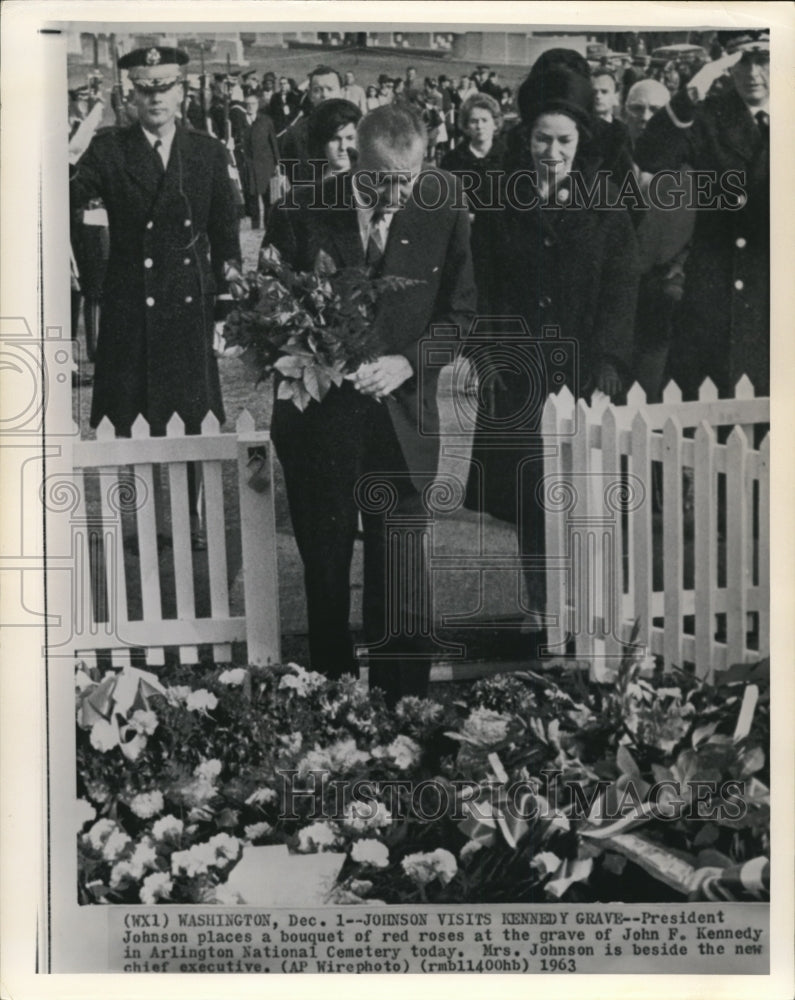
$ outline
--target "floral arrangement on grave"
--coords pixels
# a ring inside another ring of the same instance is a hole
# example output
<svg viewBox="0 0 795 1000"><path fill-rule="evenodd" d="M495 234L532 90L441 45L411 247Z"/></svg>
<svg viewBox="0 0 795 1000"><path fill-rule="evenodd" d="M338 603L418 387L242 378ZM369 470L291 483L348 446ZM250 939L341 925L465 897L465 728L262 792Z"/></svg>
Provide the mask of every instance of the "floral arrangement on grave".
<svg viewBox="0 0 795 1000"><path fill-rule="evenodd" d="M272 245L261 250L257 271L249 271L232 291L239 304L226 319L224 334L227 344L241 346L253 362L260 380L276 372L278 398L290 400L303 412L312 401L322 401L332 386L341 386L346 375L355 372L361 364L372 361L382 352L372 332L378 303L384 293L401 291L420 282L397 276L376 276L366 267L337 268L330 256L321 250L311 272L295 271Z"/></svg>

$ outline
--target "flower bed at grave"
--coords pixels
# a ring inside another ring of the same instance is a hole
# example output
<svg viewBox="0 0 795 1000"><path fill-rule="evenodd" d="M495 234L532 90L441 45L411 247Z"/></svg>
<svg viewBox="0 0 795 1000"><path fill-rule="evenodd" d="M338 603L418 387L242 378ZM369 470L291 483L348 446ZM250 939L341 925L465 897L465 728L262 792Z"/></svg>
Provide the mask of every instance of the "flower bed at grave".
<svg viewBox="0 0 795 1000"><path fill-rule="evenodd" d="M681 900L696 891L703 872L715 873L769 853L769 699L765 666L732 668L715 687L683 675L663 677L640 662L624 663L616 684L593 684L577 671L507 673L468 684L437 686L438 700L406 698L392 711L351 678L333 682L293 664L273 668L177 667L157 675L134 669L77 669L77 721L79 898L82 903L252 903L226 882L248 851L274 844L291 857L329 851L337 856L334 882L324 897L329 903L447 903Z"/></svg>

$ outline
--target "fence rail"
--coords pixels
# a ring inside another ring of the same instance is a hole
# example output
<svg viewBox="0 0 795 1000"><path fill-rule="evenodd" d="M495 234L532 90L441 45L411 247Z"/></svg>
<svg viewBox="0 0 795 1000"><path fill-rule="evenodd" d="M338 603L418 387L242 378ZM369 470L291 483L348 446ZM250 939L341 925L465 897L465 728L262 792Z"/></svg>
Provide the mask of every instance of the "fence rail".
<svg viewBox="0 0 795 1000"><path fill-rule="evenodd" d="M714 384L705 381L697 401L684 403L675 384L667 386L661 403L649 405L636 385L623 406L576 402L568 389L548 398L543 413L548 654L588 662L597 679L613 675L637 622L636 643L671 666L693 665L700 676L767 654L769 638L769 399L756 398L747 379L740 381L734 399L718 399ZM196 663L202 645L211 645L216 663L230 660L232 643L246 642L248 663L277 663L281 652L271 445L267 431L256 431L250 414L243 412L233 433L221 433L216 417L207 415L200 435L185 435L181 420L173 418L164 437L152 437L142 417L134 423L131 438L117 438L107 420L97 428L97 440L74 443L75 474L81 486L72 534L79 588L74 603L75 648L84 658L108 649L115 663L128 663L133 650L142 648L149 664L163 664L166 649L176 647L182 663ZM521 577L522 556L461 552L430 557L433 572L511 568ZM207 553L191 548L191 469L199 469ZM234 616L230 609L230 581L240 567L246 613ZM446 616L444 624L466 628L479 627L472 614ZM262 467L252 479L252 454ZM138 599L141 613L129 614Z"/></svg>
<svg viewBox="0 0 795 1000"><path fill-rule="evenodd" d="M231 661L231 643L246 641L248 662L262 664L280 661L278 592L271 446L268 432L255 431L253 418L246 411L239 416L234 433L222 433L215 415L207 414L199 435L185 435L183 422L174 415L164 436L150 436L148 424L142 416L135 421L130 438L118 438L107 419L98 426L96 440L74 443L74 467L79 489L73 529L78 585L75 601L75 649L84 659L108 650L115 664L129 663L133 650L142 649L149 664L164 664L166 648L175 648L182 663L197 663L200 645L211 645L216 662ZM229 523L239 524L245 615L233 616L230 611ZM192 532L199 526L206 536L206 553L194 551ZM251 486L251 459L258 463L257 488ZM139 601L141 617L131 618L130 608ZM204 615L197 612L197 597L206 606ZM191 506L202 513L192 518Z"/></svg>
<svg viewBox="0 0 795 1000"><path fill-rule="evenodd" d="M719 399L711 380L703 384L697 401L683 403L677 386L670 383L660 404L647 404L642 389L634 385L625 406L590 406L564 390L547 400L542 420L546 451L544 477L547 553L561 558L549 560L547 595L549 652L589 661L596 677L608 677L624 652L635 621L640 629L636 640L670 667L694 663L697 674L707 677L733 663L751 661L767 654L769 639L769 443L769 399L755 398L750 382L744 377L737 385L735 399ZM754 437L764 437L756 450Z"/></svg>

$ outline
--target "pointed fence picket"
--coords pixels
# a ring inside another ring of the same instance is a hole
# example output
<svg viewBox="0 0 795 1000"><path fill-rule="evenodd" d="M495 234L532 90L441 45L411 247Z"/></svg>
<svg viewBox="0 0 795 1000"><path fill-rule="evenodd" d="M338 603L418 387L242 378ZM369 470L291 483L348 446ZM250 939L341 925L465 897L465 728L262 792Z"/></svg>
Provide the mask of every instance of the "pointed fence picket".
<svg viewBox="0 0 795 1000"><path fill-rule="evenodd" d="M207 414L200 435L186 435L180 417L171 417L164 436L151 436L145 418L138 416L128 437L119 438L107 419L99 424L95 441L78 441L74 447L75 474L80 481L78 522L87 526L76 534L76 563L82 584L79 615L75 616L75 651L85 660L105 651L116 665L128 663L135 651L150 665L163 665L167 649L175 649L182 663L197 663L201 646L211 646L214 662L230 662L233 642L246 642L249 663L262 664L279 662L280 642L270 434L255 430L253 419L244 411L233 433L222 433L216 416ZM239 504L241 544L243 556L245 615L231 615L230 606L227 514L235 501ZM206 553L192 548L191 479L203 513ZM210 615L197 615L196 560L206 567ZM254 451L265 464L255 491L249 484L247 462ZM128 581L140 598L142 617L131 620ZM223 463L234 463L238 470L224 496ZM167 591L172 591L175 617L164 614ZM99 486L99 498L90 517L88 496ZM165 533L164 495L170 514L170 533Z"/></svg>
<svg viewBox="0 0 795 1000"><path fill-rule="evenodd" d="M588 406L565 390L548 398L541 423L545 449L546 554L551 563L568 562L567 580L548 573L547 612L550 652L567 648L569 655L590 662L594 677L603 678L616 668L637 624L636 642L664 660L666 667L694 664L698 676L707 677L731 664L762 658L769 649L769 434L755 450L754 435L769 423L769 399L755 397L751 383L743 376L732 399L719 399L714 384L706 379L696 401L684 402L674 382L664 388L661 404L647 404L642 388L633 385L623 406ZM553 498L571 497L571 502L551 502Z"/></svg>

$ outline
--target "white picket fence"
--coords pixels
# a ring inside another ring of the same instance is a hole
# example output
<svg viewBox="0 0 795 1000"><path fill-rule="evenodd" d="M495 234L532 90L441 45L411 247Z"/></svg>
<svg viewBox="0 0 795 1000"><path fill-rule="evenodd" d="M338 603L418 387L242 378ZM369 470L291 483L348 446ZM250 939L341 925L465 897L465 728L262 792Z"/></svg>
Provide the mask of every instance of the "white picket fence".
<svg viewBox="0 0 795 1000"><path fill-rule="evenodd" d="M268 432L255 431L253 418L244 411L237 420L235 433L221 433L217 419L208 413L199 435L185 435L183 422L176 416L168 423L166 436L151 437L144 417L137 418L130 438L118 438L107 419L98 426L95 440L74 444L75 475L81 486L74 522L79 527L74 540L76 588L74 645L78 657L89 661L99 650L108 651L115 665L129 663L134 650L143 651L148 665L164 664L166 649L175 649L182 663L198 663L200 645L211 645L215 662L230 662L233 642L246 642L248 663L261 664L280 662L280 633L271 447ZM227 519L238 504L245 615L231 616ZM200 468L207 551L192 551L188 462ZM196 582L204 578L210 614L197 615ZM252 449L263 462L257 491L249 484ZM171 591L174 616L163 616L167 586ZM130 618L130 597L140 602L141 618ZM224 462L231 471L224 482ZM207 561L197 574L197 560Z"/></svg>
<svg viewBox="0 0 795 1000"><path fill-rule="evenodd" d="M567 389L548 399L543 413L548 653L589 663L596 678L613 675L637 622L636 643L674 667L693 663L700 676L768 653L769 632L769 436L754 450L754 426L769 423L769 399L754 397L752 385L743 378L733 399L719 399L711 381L703 384L698 401L683 403L676 385L668 385L661 404L648 404L636 385L622 407L577 403ZM233 433L222 433L211 413L204 421L201 435L185 435L181 420L173 418L164 437L151 437L145 419L137 419L130 438L117 438L107 420L98 427L96 440L74 443L75 475L82 480L74 545L78 594L75 600L75 650L85 659L108 650L115 664L128 663L134 650L142 650L148 664L163 664L166 649L176 649L182 663L197 663L200 646L210 645L215 662L229 662L234 642L247 643L246 660L257 665L280 661L278 579L271 448L268 432L255 430L252 417L244 411ZM192 552L188 492L188 462L201 466L207 552ZM230 611L228 518L237 504L245 613L233 616ZM252 448L259 452L265 465L258 492L249 484ZM445 557L442 569L467 568L472 557ZM198 615L196 582L202 578L206 608ZM137 597L140 616L128 613ZM521 556L508 560L520 570Z"/></svg>
<svg viewBox="0 0 795 1000"><path fill-rule="evenodd" d="M642 389L634 385L626 406L590 406L565 390L548 399L542 418L546 452L543 486L546 518L548 636L551 652L589 662L594 676L609 677L624 653L635 622L640 626L636 642L670 666L694 665L699 676L710 677L714 670L763 657L769 649L769 433L754 450L754 425L769 424L769 398L756 398L747 377L736 385L735 399L719 399L711 380L702 385L698 401L683 403L677 385L670 383L660 404L647 404ZM662 471L652 475L653 462Z"/></svg>

